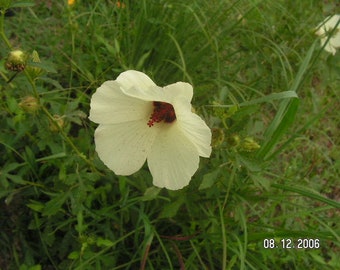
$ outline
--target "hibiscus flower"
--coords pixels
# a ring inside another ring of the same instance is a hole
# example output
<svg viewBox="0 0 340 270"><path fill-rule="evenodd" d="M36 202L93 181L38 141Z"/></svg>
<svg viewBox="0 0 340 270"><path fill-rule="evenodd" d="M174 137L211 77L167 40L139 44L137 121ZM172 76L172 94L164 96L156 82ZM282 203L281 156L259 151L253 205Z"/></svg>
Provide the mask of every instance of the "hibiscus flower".
<svg viewBox="0 0 340 270"><path fill-rule="evenodd" d="M199 156L209 157L211 153L211 131L204 121L192 111L191 102L193 95L193 88L189 83L179 82L163 87L159 87L144 73L133 70L129 70L120 74L116 80L106 81L96 90L91 99L90 120L99 124L95 132L95 138L96 152L105 165L118 175L131 175L140 169L147 159L148 166L153 178L153 184L158 187L174 190L180 189L189 184L191 178L199 166Z"/></svg>

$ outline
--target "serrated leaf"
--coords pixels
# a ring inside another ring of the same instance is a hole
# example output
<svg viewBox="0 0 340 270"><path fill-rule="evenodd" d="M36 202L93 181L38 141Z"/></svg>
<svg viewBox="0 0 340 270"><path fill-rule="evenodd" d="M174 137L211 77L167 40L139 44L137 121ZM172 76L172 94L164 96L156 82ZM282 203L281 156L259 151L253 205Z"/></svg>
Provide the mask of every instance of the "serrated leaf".
<svg viewBox="0 0 340 270"><path fill-rule="evenodd" d="M261 171L261 168L259 162L255 161L257 160L252 160L243 156L239 155L236 157L239 162L249 170L252 172L257 172Z"/></svg>
<svg viewBox="0 0 340 270"><path fill-rule="evenodd" d="M31 62L30 61L29 66L40 68L45 71L51 73L57 73L57 71L54 66L53 63L48 62L44 61L46 62Z"/></svg>
<svg viewBox="0 0 340 270"><path fill-rule="evenodd" d="M96 242L97 246L101 247L99 246L110 247L114 245L114 243L113 242L107 239L99 238L98 238Z"/></svg>
<svg viewBox="0 0 340 270"><path fill-rule="evenodd" d="M63 88L58 81L45 77L39 77L39 80L41 80L52 85L58 89L59 90L63 90Z"/></svg>
<svg viewBox="0 0 340 270"><path fill-rule="evenodd" d="M74 251L70 253L67 258L70 259L74 260L79 258L80 254L79 251Z"/></svg>
<svg viewBox="0 0 340 270"><path fill-rule="evenodd" d="M28 207L33 210L37 212L41 212L43 210L44 206L45 205L40 202L32 200L31 201L30 199L31 203L25 205Z"/></svg>
<svg viewBox="0 0 340 270"><path fill-rule="evenodd" d="M48 202L46 204L44 209L43 210L42 215L45 216L51 216L55 214L59 211L69 195L69 193L64 193L57 195L57 196Z"/></svg>

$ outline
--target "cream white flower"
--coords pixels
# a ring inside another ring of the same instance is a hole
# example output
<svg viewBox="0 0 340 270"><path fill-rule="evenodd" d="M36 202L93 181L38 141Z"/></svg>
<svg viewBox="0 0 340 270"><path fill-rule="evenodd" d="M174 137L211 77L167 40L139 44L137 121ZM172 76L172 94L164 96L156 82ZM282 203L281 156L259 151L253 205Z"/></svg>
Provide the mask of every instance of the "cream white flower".
<svg viewBox="0 0 340 270"><path fill-rule="evenodd" d="M325 46L324 48L327 51L333 54L333 56L336 52L336 50L340 48L340 23L338 23L340 19L340 15L335 15L331 16L328 16L317 28L316 35L320 36L321 46ZM331 34L333 35L329 38L330 33ZM334 31L332 30L336 27ZM326 45L325 44L327 41Z"/></svg>
<svg viewBox="0 0 340 270"><path fill-rule="evenodd" d="M116 80L104 82L93 95L91 101L90 120L99 124L95 132L95 140L96 150L103 163L118 175L131 175L140 169L147 159L148 166L153 177L153 185L173 190L180 189L189 184L191 178L198 168L199 164L199 156L209 157L211 153L211 130L199 116L191 112L191 101L193 94L193 89L191 85L183 82L179 82L163 87L157 86L148 76L141 72L133 70L129 70L120 74Z"/></svg>

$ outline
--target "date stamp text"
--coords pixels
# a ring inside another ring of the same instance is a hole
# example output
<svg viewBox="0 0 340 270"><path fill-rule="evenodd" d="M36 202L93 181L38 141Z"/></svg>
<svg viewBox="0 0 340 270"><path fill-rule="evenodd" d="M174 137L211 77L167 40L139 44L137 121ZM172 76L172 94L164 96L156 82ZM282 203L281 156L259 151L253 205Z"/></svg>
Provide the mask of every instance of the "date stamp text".
<svg viewBox="0 0 340 270"><path fill-rule="evenodd" d="M315 238L302 238L294 239L286 238L280 239L272 238L268 238L263 240L263 247L266 249L278 249L276 248L285 249L319 249L320 247L320 240Z"/></svg>

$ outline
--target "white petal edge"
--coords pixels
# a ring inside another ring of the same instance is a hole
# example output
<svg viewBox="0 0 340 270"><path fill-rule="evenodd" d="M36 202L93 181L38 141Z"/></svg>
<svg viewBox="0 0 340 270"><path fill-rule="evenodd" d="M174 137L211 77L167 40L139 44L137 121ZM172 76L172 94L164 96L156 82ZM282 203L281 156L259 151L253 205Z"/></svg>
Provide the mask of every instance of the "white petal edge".
<svg viewBox="0 0 340 270"><path fill-rule="evenodd" d="M172 104L178 100L184 101L185 102L190 103L193 95L193 90L192 86L188 83L182 82L178 82L164 87L155 86L151 86L148 88L124 88L122 89L125 94L129 96L147 101L157 101L166 102Z"/></svg>
<svg viewBox="0 0 340 270"><path fill-rule="evenodd" d="M149 128L145 122L141 121L132 121L128 122L109 125L99 125L95 132L95 139L96 151L99 157L103 162L104 164L118 175L131 175L140 169L143 165L150 151L159 130L159 128L155 127Z"/></svg>
<svg viewBox="0 0 340 270"><path fill-rule="evenodd" d="M156 86L156 85L147 75L142 72L134 70L130 70L123 72L117 77L116 81L123 87L128 89L134 87L147 88L151 87Z"/></svg>
<svg viewBox="0 0 340 270"><path fill-rule="evenodd" d="M115 81L106 81L100 86L92 96L91 101L90 108L91 106L89 119L95 123L108 124L118 123L137 120L142 119L148 119L153 109L152 103L148 102L128 96L122 92L121 87L119 83Z"/></svg>
<svg viewBox="0 0 340 270"><path fill-rule="evenodd" d="M332 46L336 48L340 48L340 33L338 33L333 37L331 38L331 42L330 42Z"/></svg>
<svg viewBox="0 0 340 270"><path fill-rule="evenodd" d="M162 129L155 140L147 160L150 171L153 177L153 184L158 187L162 188L164 187L171 190L178 190L188 185L191 179L191 178L198 168L199 164L199 156L196 147L191 143L189 139L180 132L177 125L171 125Z"/></svg>
<svg viewBox="0 0 340 270"><path fill-rule="evenodd" d="M336 51L336 49L332 46L331 42L331 38L328 42L327 39L328 38L325 38L321 39L321 47L323 47L324 46L324 48L324 50L335 55ZM327 45L326 43L325 47L324 44L327 42Z"/></svg>
<svg viewBox="0 0 340 270"><path fill-rule="evenodd" d="M205 157L209 157L211 153L212 149L211 148L211 144L212 134L210 129L204 121L197 115L191 112L180 114L177 115L177 122L179 126L180 131L187 137L196 148L200 156Z"/></svg>
<svg viewBox="0 0 340 270"><path fill-rule="evenodd" d="M330 19L329 17L331 16L329 16L325 19L329 19L325 22L325 26L329 27L328 28L328 30L329 30L333 29L337 24L337 28L340 28L340 23L338 24L339 19L340 21L340 15L333 15Z"/></svg>
<svg viewBox="0 0 340 270"><path fill-rule="evenodd" d="M121 89L123 93L131 97L147 101L163 101L164 97L164 92L161 87L159 87L145 74L141 72L134 70L129 70L120 74L117 78L117 82L121 85Z"/></svg>

